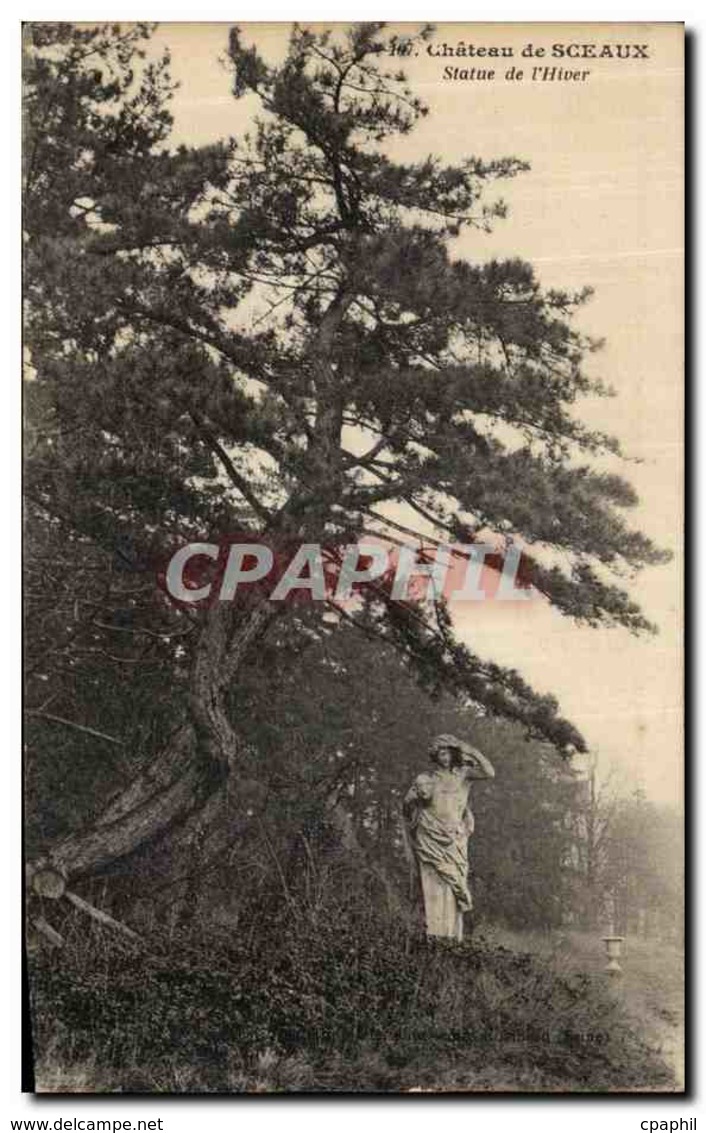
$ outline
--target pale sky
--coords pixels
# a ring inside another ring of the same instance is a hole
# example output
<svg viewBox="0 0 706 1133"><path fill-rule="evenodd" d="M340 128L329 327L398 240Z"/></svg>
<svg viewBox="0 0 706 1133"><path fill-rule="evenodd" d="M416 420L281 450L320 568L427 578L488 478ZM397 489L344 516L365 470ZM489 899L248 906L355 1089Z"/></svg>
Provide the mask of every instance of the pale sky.
<svg viewBox="0 0 706 1133"><path fill-rule="evenodd" d="M683 32L678 24L565 25L455 24L438 26L433 43L514 46L514 59L439 59L424 54L403 61L413 87L430 106L430 115L394 155L414 159L432 153L452 163L470 155L489 158L512 155L529 160L533 169L500 187L511 213L489 236L473 231L457 241L452 254L474 260L517 255L534 263L543 285L571 288L594 285L597 294L580 315L579 328L608 342L587 368L617 389L617 398L584 402L580 415L586 423L619 436L626 454L641 463L612 462L635 486L642 502L629 515L631 522L675 554L673 563L644 570L630 590L661 631L657 637L634 638L626 631L582 628L537 603L518 608L489 603L456 611L457 631L475 652L519 669L539 692L552 692L598 754L603 771L614 767L625 789L638 784L656 801L679 803L683 784L682 697L683 345ZM156 36L173 50L173 74L183 84L174 101L175 140L195 144L244 131L255 104L249 98L237 104L229 93L229 74L217 61L227 45L228 24L163 24ZM553 43L648 44L649 59L523 60L519 52L529 41L550 51ZM502 74L513 63L527 71L538 64L592 72L584 82L507 82ZM273 60L280 56L288 25L246 25L242 31ZM441 76L445 65L495 67L494 81L445 81Z"/></svg>

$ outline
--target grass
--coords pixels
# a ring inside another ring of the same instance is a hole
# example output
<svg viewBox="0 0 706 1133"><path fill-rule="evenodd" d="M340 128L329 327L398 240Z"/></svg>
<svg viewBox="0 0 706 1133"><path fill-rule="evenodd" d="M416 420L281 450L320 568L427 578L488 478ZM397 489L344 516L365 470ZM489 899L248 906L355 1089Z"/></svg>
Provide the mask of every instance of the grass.
<svg viewBox="0 0 706 1133"><path fill-rule="evenodd" d="M68 936L63 950L36 952L31 967L37 1087L42 1092L276 1093L317 1091L402 1092L426 1090L599 1092L678 1089L677 1077L660 1053L654 1034L640 1024L600 971L587 970L575 945L570 957L548 939L503 939L500 933L454 946L432 945L414 935L402 917L375 913L375 904L342 902L311 912L276 906L266 918L260 909L249 930L236 933L221 925L167 935L155 933L142 948L113 939L101 928Z"/></svg>
<svg viewBox="0 0 706 1133"><path fill-rule="evenodd" d="M672 1069L678 1089L682 1089L684 1082L684 953L672 944L628 935L622 946L622 974L616 978L606 977L604 972L606 961L600 933L591 934L572 931L541 933L518 932L495 927L487 933L489 943L528 952L547 960L558 973L581 971L605 979L607 990L620 1005L631 1024L650 1046L660 1054Z"/></svg>

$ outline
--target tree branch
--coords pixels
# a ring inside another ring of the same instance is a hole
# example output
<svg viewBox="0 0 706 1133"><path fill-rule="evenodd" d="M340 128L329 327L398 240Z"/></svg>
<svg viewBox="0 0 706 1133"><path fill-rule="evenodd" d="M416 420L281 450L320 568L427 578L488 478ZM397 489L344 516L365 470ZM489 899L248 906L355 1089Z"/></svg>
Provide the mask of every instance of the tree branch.
<svg viewBox="0 0 706 1133"><path fill-rule="evenodd" d="M123 746L124 741L103 732L56 715L39 710L27 710L27 715L59 723L105 740L116 745Z"/></svg>
<svg viewBox="0 0 706 1133"><path fill-rule="evenodd" d="M211 428L198 414L191 410L189 414L204 440L213 453L219 458L231 482L263 522L270 523L273 514L258 499L247 481L237 470L232 460L220 443Z"/></svg>

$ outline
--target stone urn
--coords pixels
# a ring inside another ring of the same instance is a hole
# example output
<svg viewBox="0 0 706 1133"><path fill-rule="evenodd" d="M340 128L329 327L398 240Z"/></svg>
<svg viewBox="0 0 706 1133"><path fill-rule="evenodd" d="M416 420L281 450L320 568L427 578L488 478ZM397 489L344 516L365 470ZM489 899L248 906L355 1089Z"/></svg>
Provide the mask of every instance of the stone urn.
<svg viewBox="0 0 706 1133"><path fill-rule="evenodd" d="M617 935L608 935L602 938L605 944L608 961L605 971L612 974L622 972L619 960L621 953L621 947L624 937Z"/></svg>

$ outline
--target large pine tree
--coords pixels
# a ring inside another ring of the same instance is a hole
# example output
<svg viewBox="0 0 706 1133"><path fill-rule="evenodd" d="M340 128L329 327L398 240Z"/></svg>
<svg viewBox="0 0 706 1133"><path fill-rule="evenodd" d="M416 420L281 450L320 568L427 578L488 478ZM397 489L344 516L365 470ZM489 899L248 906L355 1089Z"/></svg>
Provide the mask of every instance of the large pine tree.
<svg viewBox="0 0 706 1133"><path fill-rule="evenodd" d="M150 27L33 25L26 27L25 320L30 430L26 476L29 528L74 564L89 561L109 579L85 607L64 576L36 578L37 648L45 659L56 651L91 681L86 649L119 666L142 660L157 666L155 684L175 683L171 731L146 742L126 781L89 825L50 847L43 866L65 877L93 872L162 836L182 847L224 827L238 804L244 744L227 693L279 615L298 618L297 606L270 603L265 593L189 611L171 608L156 586L147 601L133 602L125 585L180 539L226 538L233 530L290 542L323 540L333 549L371 531L391 533L389 507L400 504L437 538L467 543L490 536L522 545L531 583L568 617L594 625L651 629L620 579L665 556L621 517L637 500L628 482L596 467L601 454L619 452L614 439L583 427L573 408L576 398L607 393L582 367L591 344L572 323L584 296L542 289L531 265L517 259L475 263L454 257L454 241L465 228L486 229L504 213L502 203L485 204L486 188L527 168L520 159L404 162L390 157L426 110L400 74L388 71L384 25L368 24L321 34L295 27L285 61L274 68L233 29L228 50L235 98L254 97L260 106L249 135L208 147L170 149L169 60L150 54ZM428 683L446 683L485 712L513 719L566 753L585 745L552 698L535 694L517 673L480 659L457 641L444 604L400 603L381 585L366 588L363 606L344 615L398 648ZM47 688L29 680L28 704L40 713ZM335 632L332 610L313 632Z"/></svg>

